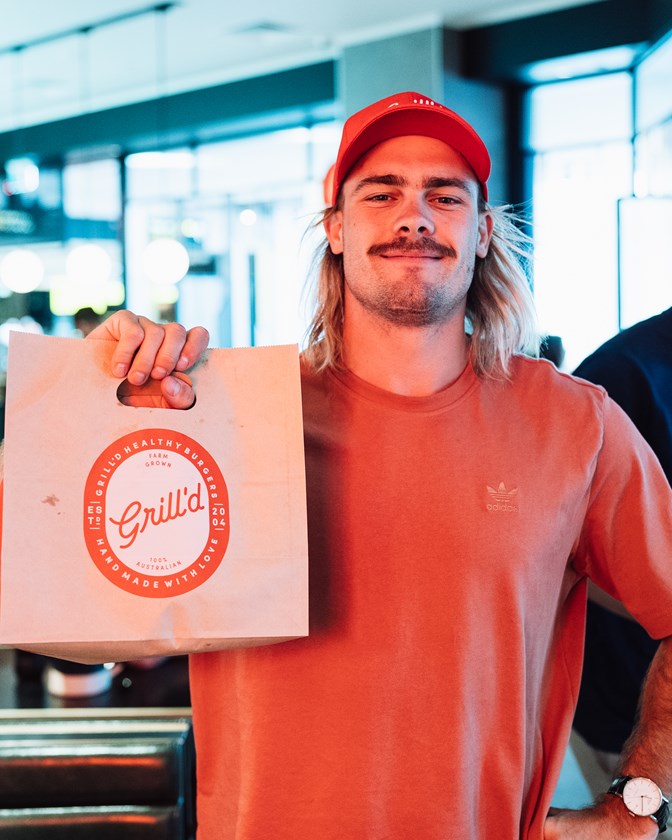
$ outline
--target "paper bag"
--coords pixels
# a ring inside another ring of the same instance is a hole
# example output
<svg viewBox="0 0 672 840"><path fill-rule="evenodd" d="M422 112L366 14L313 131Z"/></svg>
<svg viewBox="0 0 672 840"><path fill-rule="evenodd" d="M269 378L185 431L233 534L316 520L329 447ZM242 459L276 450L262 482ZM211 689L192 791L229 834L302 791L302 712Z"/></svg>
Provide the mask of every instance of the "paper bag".
<svg viewBox="0 0 672 840"><path fill-rule="evenodd" d="M5 645L88 663L273 643L308 634L308 571L304 458L298 354L297 346L210 350L191 373L197 397L191 410L128 407L116 398L120 381L109 374L114 341L56 338L12 332L9 345L0 588L0 642Z"/></svg>

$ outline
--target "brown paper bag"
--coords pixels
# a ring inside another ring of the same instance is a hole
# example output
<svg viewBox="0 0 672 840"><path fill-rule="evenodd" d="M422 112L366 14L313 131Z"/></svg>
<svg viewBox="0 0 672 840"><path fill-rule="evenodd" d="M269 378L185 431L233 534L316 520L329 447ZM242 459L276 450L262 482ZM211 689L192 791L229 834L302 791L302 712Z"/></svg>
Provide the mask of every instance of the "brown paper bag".
<svg viewBox="0 0 672 840"><path fill-rule="evenodd" d="M308 635L307 544L303 439L297 346L211 350L191 373L198 400L190 411L124 406L117 399L118 380L109 373L114 342L10 334L6 407L5 471L0 588L0 643L80 662L115 661L283 641Z"/></svg>

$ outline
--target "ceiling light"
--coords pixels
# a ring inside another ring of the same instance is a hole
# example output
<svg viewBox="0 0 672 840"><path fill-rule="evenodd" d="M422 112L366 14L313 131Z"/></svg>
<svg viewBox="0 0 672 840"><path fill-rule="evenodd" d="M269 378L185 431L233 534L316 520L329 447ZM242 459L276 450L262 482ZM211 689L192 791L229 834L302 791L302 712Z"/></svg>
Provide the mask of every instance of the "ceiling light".
<svg viewBox="0 0 672 840"><path fill-rule="evenodd" d="M105 283L109 278L112 271L112 264L108 253L100 246L93 243L75 246L66 256L66 273L70 279L85 283Z"/></svg>
<svg viewBox="0 0 672 840"><path fill-rule="evenodd" d="M14 293L27 293L35 290L41 283L44 276L44 265L39 255L33 251L25 248L11 250L5 255L0 263L0 280Z"/></svg>
<svg viewBox="0 0 672 840"><path fill-rule="evenodd" d="M142 267L145 274L151 281L160 285L171 284L176 284L187 274L189 267L189 256L185 247L176 240L169 238L158 238L147 245L142 256Z"/></svg>
<svg viewBox="0 0 672 840"><path fill-rule="evenodd" d="M133 169L180 169L187 170L193 168L194 164L194 154L190 151L170 151L166 152L156 151L129 154L126 158L126 167Z"/></svg>

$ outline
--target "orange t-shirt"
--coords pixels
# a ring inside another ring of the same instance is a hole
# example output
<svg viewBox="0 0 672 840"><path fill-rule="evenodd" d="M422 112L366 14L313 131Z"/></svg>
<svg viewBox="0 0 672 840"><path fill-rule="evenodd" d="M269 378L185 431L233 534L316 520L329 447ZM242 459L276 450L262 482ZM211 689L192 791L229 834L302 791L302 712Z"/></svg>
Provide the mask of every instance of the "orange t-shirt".
<svg viewBox="0 0 672 840"><path fill-rule="evenodd" d="M469 367L453 385L427 398L403 397L379 390L348 373L303 374L303 390L311 575L311 632L308 638L272 646L192 656L191 683L197 754L199 840L454 840L542 838L544 820L561 765L573 713L581 668L586 574L622 600L655 637L672 633L672 583L668 572L672 548L671 492L656 460L624 414L598 388L556 371L549 362L516 358L510 382L479 380Z"/></svg>

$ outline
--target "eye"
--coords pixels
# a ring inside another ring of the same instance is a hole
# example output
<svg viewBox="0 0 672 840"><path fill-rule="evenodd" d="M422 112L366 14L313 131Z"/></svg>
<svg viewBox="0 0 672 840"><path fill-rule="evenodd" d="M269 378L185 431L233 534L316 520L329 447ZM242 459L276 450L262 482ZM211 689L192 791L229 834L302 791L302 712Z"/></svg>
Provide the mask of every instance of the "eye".
<svg viewBox="0 0 672 840"><path fill-rule="evenodd" d="M391 196L388 194L382 193L379 193L368 196L366 200L372 202L384 202L390 200Z"/></svg>
<svg viewBox="0 0 672 840"><path fill-rule="evenodd" d="M435 200L438 204L446 206L458 205L462 203L461 198L453 195L439 195L435 197Z"/></svg>

